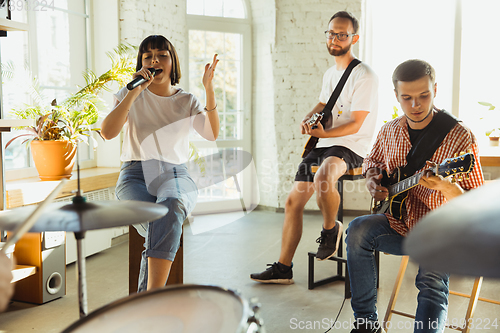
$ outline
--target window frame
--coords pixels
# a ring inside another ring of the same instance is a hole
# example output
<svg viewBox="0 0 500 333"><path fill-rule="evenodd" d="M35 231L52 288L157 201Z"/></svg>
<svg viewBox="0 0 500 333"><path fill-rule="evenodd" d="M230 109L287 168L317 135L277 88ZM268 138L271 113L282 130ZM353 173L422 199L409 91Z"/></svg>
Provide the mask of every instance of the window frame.
<svg viewBox="0 0 500 333"><path fill-rule="evenodd" d="M36 20L35 11L27 11L27 16L26 16L28 27L28 59L30 66L30 70L33 76L37 78L39 71L39 66L38 61L34 60L38 57L38 33L36 27ZM92 56L93 52L92 43L90 38L91 34L91 7L90 0L83 0L84 13L74 11L57 7L53 9L59 11L69 14L78 16L84 19L85 27L85 36L86 52L84 61L86 68L92 68ZM28 147L28 154L29 166L24 168L5 170L5 176L6 180L14 180L38 176L38 173L32 159L30 150ZM91 168L97 166L96 155L94 152L93 147L88 145L88 155L89 159L80 161L80 168ZM41 89L54 89L69 90L59 87L55 87L40 85ZM93 143L89 142L90 145Z"/></svg>
<svg viewBox="0 0 500 333"><path fill-rule="evenodd" d="M248 0L242 0L245 6L245 19L187 14L187 31L193 30L241 34L243 42L242 59L242 85L241 90L243 105L243 135L241 140L217 140L216 142L218 149L231 148L238 148L251 153L252 119L251 115L252 101L252 37L251 20ZM241 210L242 205L241 198L214 201L198 202L192 215ZM252 186L257 180L252 172L248 171L243 172L243 178L242 182L243 194L242 198L245 203L250 203L254 201L256 189ZM197 148L209 148L213 146L210 142L196 141L195 144ZM189 67L188 65L185 85L189 88ZM189 40L186 44L185 54L189 56Z"/></svg>

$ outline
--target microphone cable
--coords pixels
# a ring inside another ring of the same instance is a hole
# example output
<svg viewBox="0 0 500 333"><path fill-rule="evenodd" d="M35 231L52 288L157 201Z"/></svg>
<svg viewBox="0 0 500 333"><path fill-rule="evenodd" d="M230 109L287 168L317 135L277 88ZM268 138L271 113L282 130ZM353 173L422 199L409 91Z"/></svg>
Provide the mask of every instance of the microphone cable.
<svg viewBox="0 0 500 333"><path fill-rule="evenodd" d="M333 323L330 328L326 331L323 333L327 333L331 331L331 330L335 325L340 315L343 308L344 304L346 300L346 298L345 296L339 311Z"/></svg>

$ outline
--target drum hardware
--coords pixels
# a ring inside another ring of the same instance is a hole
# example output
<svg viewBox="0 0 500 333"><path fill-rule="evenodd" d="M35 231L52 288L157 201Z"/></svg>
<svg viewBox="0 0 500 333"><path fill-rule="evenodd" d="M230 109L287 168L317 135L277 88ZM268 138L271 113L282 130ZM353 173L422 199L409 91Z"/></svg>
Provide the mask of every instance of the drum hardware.
<svg viewBox="0 0 500 333"><path fill-rule="evenodd" d="M254 297L254 298L250 299L249 306L251 310L251 315L248 319L247 321L248 327L245 333L261 333L265 332L264 326L264 322L260 315L260 311L261 305L262 304L258 303L258 299Z"/></svg>
<svg viewBox="0 0 500 333"><path fill-rule="evenodd" d="M22 207L0 212L0 230L12 231L33 232L59 231L74 232L77 246L78 291L79 299L79 309L80 317L86 316L88 312L87 299L86 276L85 257L83 249L83 240L87 230L116 227L155 220L167 214L168 208L159 204L139 201L101 201L87 202L81 191L79 158L77 153L77 182L78 186L77 193L70 204L63 202L51 203L62 188L66 180L63 180L49 196L46 200L36 206ZM13 243L21 237L20 233L12 239Z"/></svg>

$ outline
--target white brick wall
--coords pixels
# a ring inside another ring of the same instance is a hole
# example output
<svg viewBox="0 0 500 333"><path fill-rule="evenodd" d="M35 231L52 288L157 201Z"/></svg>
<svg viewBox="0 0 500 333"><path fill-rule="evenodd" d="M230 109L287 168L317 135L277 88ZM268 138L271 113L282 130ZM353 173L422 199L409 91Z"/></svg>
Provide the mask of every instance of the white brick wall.
<svg viewBox="0 0 500 333"><path fill-rule="evenodd" d="M187 48L187 37L188 39L186 20L186 0L119 0L120 20L120 40L133 44L138 46L143 39L150 35L154 34L163 35L172 42L179 56L182 74L187 70L188 61ZM180 85L182 86L184 81L181 77Z"/></svg>

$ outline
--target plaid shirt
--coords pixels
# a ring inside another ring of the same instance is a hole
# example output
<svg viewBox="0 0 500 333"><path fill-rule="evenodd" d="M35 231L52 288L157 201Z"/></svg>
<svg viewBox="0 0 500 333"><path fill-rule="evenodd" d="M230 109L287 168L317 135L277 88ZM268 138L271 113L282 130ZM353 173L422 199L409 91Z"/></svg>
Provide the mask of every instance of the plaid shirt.
<svg viewBox="0 0 500 333"><path fill-rule="evenodd" d="M401 167L407 164L406 157L412 146L407 127L406 117L402 116L387 123L381 128L371 152L363 162L363 175L365 175L368 169L375 167L385 171L389 174L395 171L396 167ZM476 188L482 185L484 181L480 163L477 143L475 135L459 121L450 131L432 157L431 161L440 164L446 159L471 149L475 157L474 169L469 173L469 179L457 182L465 190ZM386 215L392 228L400 234L404 236L414 227L417 222L429 212L446 203L446 199L439 191L433 190L417 185L409 190L406 201L406 212L403 216L403 220L397 220L387 212Z"/></svg>

